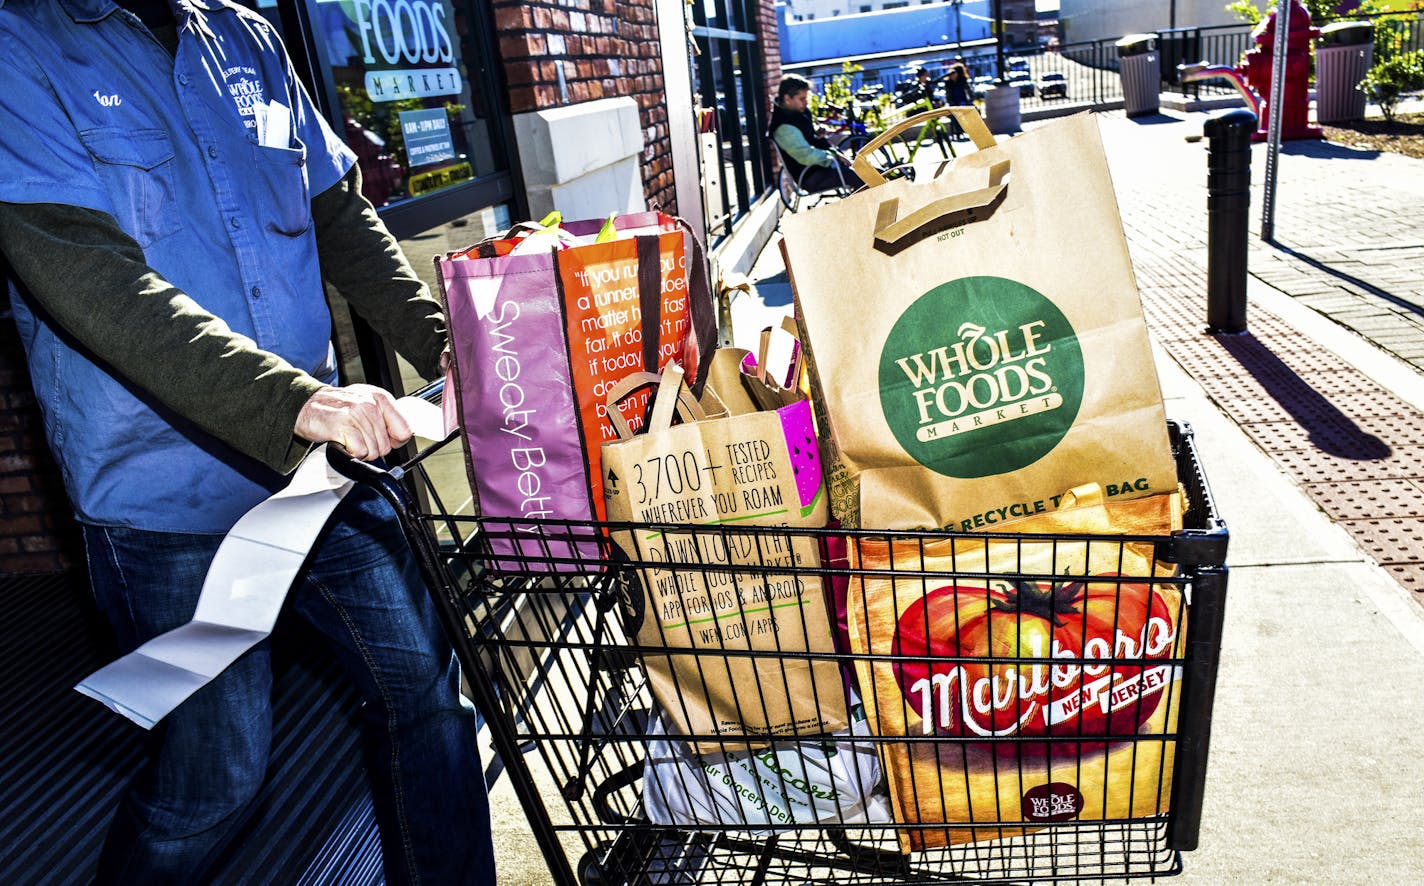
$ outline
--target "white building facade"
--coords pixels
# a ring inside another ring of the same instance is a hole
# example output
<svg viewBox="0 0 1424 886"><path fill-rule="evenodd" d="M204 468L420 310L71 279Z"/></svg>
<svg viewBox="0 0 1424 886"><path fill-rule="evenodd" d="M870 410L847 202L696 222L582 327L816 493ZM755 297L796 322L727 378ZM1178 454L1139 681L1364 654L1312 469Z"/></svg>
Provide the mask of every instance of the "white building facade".
<svg viewBox="0 0 1424 886"><path fill-rule="evenodd" d="M1129 34L1159 31L1173 27L1205 27L1240 24L1240 19L1225 10L1226 0L1114 0L1060 0L1059 16L1063 41L1068 44L1105 39L1115 39Z"/></svg>

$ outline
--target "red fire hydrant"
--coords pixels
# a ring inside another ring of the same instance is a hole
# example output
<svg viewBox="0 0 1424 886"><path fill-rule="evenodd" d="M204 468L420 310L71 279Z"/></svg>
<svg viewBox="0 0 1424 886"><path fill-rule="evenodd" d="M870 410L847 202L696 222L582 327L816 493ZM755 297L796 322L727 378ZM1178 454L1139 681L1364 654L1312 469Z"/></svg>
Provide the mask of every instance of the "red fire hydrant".
<svg viewBox="0 0 1424 886"><path fill-rule="evenodd" d="M1312 26L1310 13L1299 0L1290 0L1291 4L1286 50L1287 59L1282 106L1281 139L1322 138L1322 129L1308 124L1309 88L1311 42L1320 35L1320 30ZM1261 141L1267 139L1277 13L1273 11L1251 32L1255 47L1246 53L1244 72L1247 82L1261 98L1260 124L1252 140Z"/></svg>

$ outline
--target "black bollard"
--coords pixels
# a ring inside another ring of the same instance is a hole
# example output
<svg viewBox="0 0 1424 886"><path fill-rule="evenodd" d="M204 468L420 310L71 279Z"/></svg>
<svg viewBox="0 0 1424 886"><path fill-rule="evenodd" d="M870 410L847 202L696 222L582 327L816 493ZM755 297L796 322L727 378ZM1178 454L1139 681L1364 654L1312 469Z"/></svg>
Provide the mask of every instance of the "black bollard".
<svg viewBox="0 0 1424 886"><path fill-rule="evenodd" d="M1241 333L1247 330L1247 262L1248 218L1250 203L1250 162L1251 138L1259 123L1256 115L1244 108L1213 115L1204 125L1204 133L1208 140L1208 278L1207 331L1211 333Z"/></svg>

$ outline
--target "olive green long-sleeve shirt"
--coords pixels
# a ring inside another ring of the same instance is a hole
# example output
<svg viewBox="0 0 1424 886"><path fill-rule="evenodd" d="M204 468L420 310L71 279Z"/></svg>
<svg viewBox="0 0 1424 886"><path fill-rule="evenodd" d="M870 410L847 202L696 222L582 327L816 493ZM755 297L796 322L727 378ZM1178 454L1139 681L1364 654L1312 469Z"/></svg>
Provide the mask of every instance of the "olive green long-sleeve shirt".
<svg viewBox="0 0 1424 886"><path fill-rule="evenodd" d="M0 252L40 313L92 358L226 444L284 473L293 469L310 446L293 434L301 406L324 384L239 334L201 307L202 293L183 293L146 264L143 251L108 214L68 205L0 203ZM360 188L359 170L354 166L342 180L311 201L322 275L344 299L426 377L435 376L446 340L442 308L414 272Z"/></svg>

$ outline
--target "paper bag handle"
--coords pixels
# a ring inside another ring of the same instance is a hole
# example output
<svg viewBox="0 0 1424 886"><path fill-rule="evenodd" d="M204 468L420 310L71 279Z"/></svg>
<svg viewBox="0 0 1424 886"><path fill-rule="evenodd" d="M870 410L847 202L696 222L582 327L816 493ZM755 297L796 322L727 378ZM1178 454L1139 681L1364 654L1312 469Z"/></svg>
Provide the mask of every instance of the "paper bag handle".
<svg viewBox="0 0 1424 886"><path fill-rule="evenodd" d="M1089 483L1072 488L1065 493L1060 501L1060 507L1064 509L1078 507L1095 507L1102 506L1106 501L1105 489L1099 483Z"/></svg>
<svg viewBox="0 0 1424 886"><path fill-rule="evenodd" d="M952 116L958 121L977 149L982 150L994 146L997 142L985 124L977 108L970 106L952 106L937 108L902 120L875 137L858 152L852 164L853 170L869 188L884 184L887 178L873 167L869 159L875 151L904 132L937 118Z"/></svg>
<svg viewBox="0 0 1424 886"><path fill-rule="evenodd" d="M876 245L894 245L928 225L955 214L967 214L966 222L977 220L974 211L993 204L1007 188L1005 181L1009 171L1009 160L994 162L988 169L988 183L986 187L945 197L931 202L898 219L899 198L887 200L879 207L875 228Z"/></svg>
<svg viewBox="0 0 1424 886"><path fill-rule="evenodd" d="M663 420L662 415L666 410L660 408L659 399L665 402L663 388L666 379L668 391L672 389L672 377L665 378L663 374L648 372L635 372L625 376L610 389L606 397L607 415L619 439L628 439L634 436L617 406L620 401L640 388L651 385L659 386L659 397L654 403L655 420L649 421L648 432L655 432L666 428L656 426L660 422L670 426L671 414ZM676 411L686 421L702 421L706 419L706 413L683 381L680 366L676 372ZM669 367L677 365L670 362Z"/></svg>

